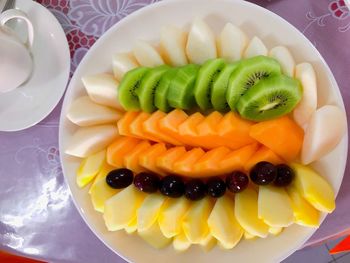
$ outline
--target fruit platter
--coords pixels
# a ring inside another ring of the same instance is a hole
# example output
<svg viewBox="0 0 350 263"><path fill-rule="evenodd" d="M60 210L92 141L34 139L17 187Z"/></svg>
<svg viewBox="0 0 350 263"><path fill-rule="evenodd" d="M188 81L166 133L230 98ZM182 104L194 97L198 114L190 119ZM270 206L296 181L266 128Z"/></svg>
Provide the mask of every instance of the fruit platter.
<svg viewBox="0 0 350 263"><path fill-rule="evenodd" d="M77 206L90 227L112 250L132 261L139 262L160 261L189 262L195 258L207 263L217 257L223 262L236 259L251 262L262 256L267 256L262 262L272 262L282 260L296 249L319 227L326 215L333 212L336 207L335 201L344 171L347 151L347 124L343 103L333 77L320 55L304 37L285 21L270 12L251 4L238 1L218 1L219 5L203 0L203 9L182 14L184 21L179 22L173 13L166 18L155 15L163 11L169 15L172 9L179 11L198 4L198 0L185 1L166 1L137 12L113 27L94 46L78 68L69 86L62 111L60 130L60 149L63 168ZM271 22L276 32L288 32L287 37L271 38L263 25ZM256 19L246 26L248 19L246 11L256 13ZM238 15L234 19L230 18L229 9Z"/></svg>

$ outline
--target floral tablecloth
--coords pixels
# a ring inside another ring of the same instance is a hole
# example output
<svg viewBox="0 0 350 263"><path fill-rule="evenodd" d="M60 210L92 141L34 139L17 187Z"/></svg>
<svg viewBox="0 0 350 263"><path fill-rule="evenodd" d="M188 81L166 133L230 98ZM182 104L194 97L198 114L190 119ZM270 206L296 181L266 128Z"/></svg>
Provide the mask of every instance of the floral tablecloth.
<svg viewBox="0 0 350 263"><path fill-rule="evenodd" d="M61 102L46 119L32 128L23 131L10 133L0 133L0 248L51 262L85 262L89 263L116 262L124 262L98 240L85 224L75 208L61 170L58 149L58 130ZM340 87L346 105L350 104L350 13L344 0L255 0L254 2L278 14L290 22L306 35L321 53L331 68ZM66 32L71 54L71 70L72 74L83 57L94 43L107 29L132 12L156 1L150 0L37 0L43 5L47 7L57 18ZM350 228L350 175L347 169L337 201L337 210L327 218L320 228L308 242L309 245L332 237Z"/></svg>

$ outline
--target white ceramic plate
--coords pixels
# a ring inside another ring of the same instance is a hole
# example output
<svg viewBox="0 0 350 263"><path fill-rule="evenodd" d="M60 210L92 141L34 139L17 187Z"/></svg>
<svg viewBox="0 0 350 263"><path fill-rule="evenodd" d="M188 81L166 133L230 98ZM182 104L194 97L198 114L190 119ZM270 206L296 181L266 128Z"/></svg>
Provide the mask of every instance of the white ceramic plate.
<svg viewBox="0 0 350 263"><path fill-rule="evenodd" d="M46 117L55 107L64 93L69 78L70 64L70 56L68 44L65 35L61 26L55 17L44 7L34 1L22 0L16 0L16 7L28 14L29 18L32 22L35 30L34 43L32 52L34 60L34 69L33 74L30 80L22 86L8 93L0 94L0 131L15 131L24 129L34 125ZM21 27L17 29L21 32Z"/></svg>
<svg viewBox="0 0 350 263"><path fill-rule="evenodd" d="M64 154L65 149L73 132L76 127L67 120L66 115L68 109L73 100L85 93L81 80L84 75L111 71L111 60L114 53L129 50L137 38L157 42L160 34L160 28L169 23L187 28L195 16L203 16L217 34L226 22L231 22L240 26L251 37L255 35L259 36L269 48L279 44L287 46L292 52L297 63L307 61L313 64L317 72L319 87L319 104L331 103L344 107L337 84L330 70L321 56L308 40L294 27L274 13L245 1L237 0L167 0L147 7L128 16L112 28L99 39L84 58L76 71L67 91L62 111L60 127L60 150L64 174L72 192L73 198L80 213L94 233L111 249L127 260L134 262L165 262L169 263L202 262L260 262L278 262L285 258L297 249L314 233L314 229L294 225L288 228L280 236L250 241L241 241L237 247L227 251L216 248L208 253L204 252L196 246L191 247L189 251L182 253L175 252L171 246L162 250L153 249L145 242L135 235L126 235L124 231L108 232L104 224L101 214L93 210L88 192L88 187L80 190L77 186L75 180L75 174L79 161ZM341 183L345 167L347 152L347 134L342 141L334 151L313 166L332 184L337 193Z"/></svg>

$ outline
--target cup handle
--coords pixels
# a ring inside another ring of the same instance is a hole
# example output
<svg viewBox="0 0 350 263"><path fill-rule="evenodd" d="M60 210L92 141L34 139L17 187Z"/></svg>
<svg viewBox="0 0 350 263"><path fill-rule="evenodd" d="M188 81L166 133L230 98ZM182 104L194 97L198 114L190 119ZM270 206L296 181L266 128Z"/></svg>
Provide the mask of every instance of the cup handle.
<svg viewBox="0 0 350 263"><path fill-rule="evenodd" d="M34 29L32 24L28 17L23 11L15 9L10 9L0 14L0 25L4 27L5 23L12 19L18 18L23 20L26 22L28 34L28 38L25 44L29 49L31 49L33 45L34 35Z"/></svg>

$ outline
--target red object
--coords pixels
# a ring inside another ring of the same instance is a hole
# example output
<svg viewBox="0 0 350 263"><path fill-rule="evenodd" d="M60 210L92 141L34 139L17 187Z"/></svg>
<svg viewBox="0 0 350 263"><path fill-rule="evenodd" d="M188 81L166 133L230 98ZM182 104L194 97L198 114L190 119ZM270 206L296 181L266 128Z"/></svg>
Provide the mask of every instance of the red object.
<svg viewBox="0 0 350 263"><path fill-rule="evenodd" d="M347 236L346 238L339 243L333 248L330 250L330 254L334 254L343 252L350 251L350 236Z"/></svg>
<svg viewBox="0 0 350 263"><path fill-rule="evenodd" d="M27 258L21 257L14 255L6 253L7 252L0 251L0 262L13 263L44 263L44 262L31 259Z"/></svg>

